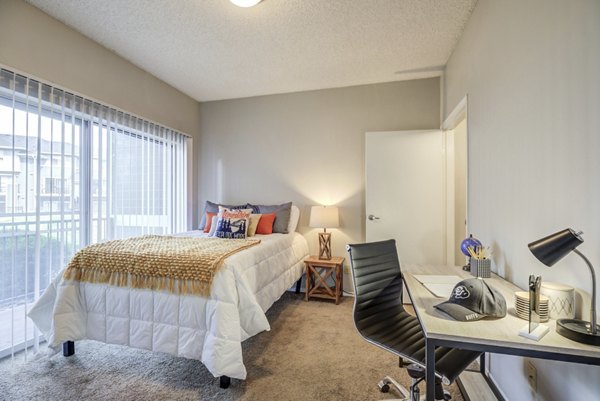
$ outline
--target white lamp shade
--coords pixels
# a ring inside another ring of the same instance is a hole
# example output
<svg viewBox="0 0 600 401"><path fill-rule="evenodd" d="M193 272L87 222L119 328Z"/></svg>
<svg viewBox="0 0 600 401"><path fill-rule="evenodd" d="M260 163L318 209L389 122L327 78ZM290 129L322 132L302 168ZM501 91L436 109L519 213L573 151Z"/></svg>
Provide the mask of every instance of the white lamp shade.
<svg viewBox="0 0 600 401"><path fill-rule="evenodd" d="M319 228L332 228L339 227L339 215L338 208L334 206L312 206L310 216L309 226Z"/></svg>

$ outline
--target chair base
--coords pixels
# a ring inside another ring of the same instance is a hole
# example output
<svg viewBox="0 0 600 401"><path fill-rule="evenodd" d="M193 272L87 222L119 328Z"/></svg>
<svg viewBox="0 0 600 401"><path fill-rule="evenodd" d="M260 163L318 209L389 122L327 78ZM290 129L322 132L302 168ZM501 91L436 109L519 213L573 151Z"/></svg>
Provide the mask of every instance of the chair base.
<svg viewBox="0 0 600 401"><path fill-rule="evenodd" d="M426 401L426 394L421 395L418 385L424 378L419 378L413 377L409 392L408 390L394 379L386 375L378 384L380 391L387 394L392 386L401 394L403 398L380 400L383 401ZM442 398L436 397L436 400L442 400L447 401L451 400L451 394L445 389L441 391Z"/></svg>
<svg viewBox="0 0 600 401"><path fill-rule="evenodd" d="M403 398L399 399L393 399L389 401L411 401L409 392L404 386L400 384L394 379L386 375L378 384L379 388L381 392L386 393L390 391L390 385L392 385L396 390L402 394Z"/></svg>

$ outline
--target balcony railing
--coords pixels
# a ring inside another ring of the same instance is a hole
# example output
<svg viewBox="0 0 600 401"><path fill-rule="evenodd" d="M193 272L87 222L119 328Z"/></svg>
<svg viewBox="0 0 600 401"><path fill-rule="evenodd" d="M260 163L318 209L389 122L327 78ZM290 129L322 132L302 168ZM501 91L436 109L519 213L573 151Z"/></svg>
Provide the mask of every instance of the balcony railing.
<svg viewBox="0 0 600 401"><path fill-rule="evenodd" d="M33 301L47 286L56 274L64 267L65 263L79 247L80 242L79 215L72 214L54 215L48 213L41 213L37 222L35 215L20 213L13 215L8 222L6 217L0 217L0 278L0 309Z"/></svg>
<svg viewBox="0 0 600 401"><path fill-rule="evenodd" d="M0 358L22 349L36 337L32 322L26 316L26 311L42 294L47 287L68 263L74 254L83 244L82 236L89 235L88 241L93 243L107 239L121 238L147 234L167 234L167 226L168 216L116 215L92 219L88 234L82 233L79 213L64 212L61 214L44 212L39 214L25 213L15 213L8 216L0 214L0 336L7 341L0 341Z"/></svg>

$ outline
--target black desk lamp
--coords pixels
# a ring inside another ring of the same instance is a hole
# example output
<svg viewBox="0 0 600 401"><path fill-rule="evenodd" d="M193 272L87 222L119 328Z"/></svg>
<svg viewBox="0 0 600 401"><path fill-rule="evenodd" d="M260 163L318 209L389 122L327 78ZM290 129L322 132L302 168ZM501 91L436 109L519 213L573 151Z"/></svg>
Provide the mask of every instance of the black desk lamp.
<svg viewBox="0 0 600 401"><path fill-rule="evenodd" d="M593 267L589 260L580 252L574 248L580 245L584 241L581 237L582 232L576 232L571 229L566 229L546 237L528 244L530 250L538 260L548 266L552 266L566 255L572 251L581 257L589 267L592 277L591 322L588 322L576 319L558 319L556 329L559 334L572 340L583 343L594 345L600 345L600 331L596 324L596 313L595 309L596 299L596 285L595 272Z"/></svg>

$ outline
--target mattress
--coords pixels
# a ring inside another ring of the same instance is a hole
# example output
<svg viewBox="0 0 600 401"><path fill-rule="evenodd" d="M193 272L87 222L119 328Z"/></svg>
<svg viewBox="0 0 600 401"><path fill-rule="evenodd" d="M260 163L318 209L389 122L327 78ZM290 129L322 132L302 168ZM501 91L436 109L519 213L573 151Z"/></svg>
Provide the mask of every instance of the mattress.
<svg viewBox="0 0 600 401"><path fill-rule="evenodd" d="M283 234L259 235L253 238L262 239L260 244L228 257L214 278L211 294L208 298L192 295L179 295L167 292L118 287L102 284L63 281L60 273L29 312L29 316L46 338L50 348L57 351L63 342L87 339L165 353L201 361L215 377L224 376L245 380L247 373L243 363L241 342L258 333L271 329L265 313L274 302L302 276L303 261L308 254L308 246L304 237L298 233ZM192 236L207 236L199 230L181 235Z"/></svg>

